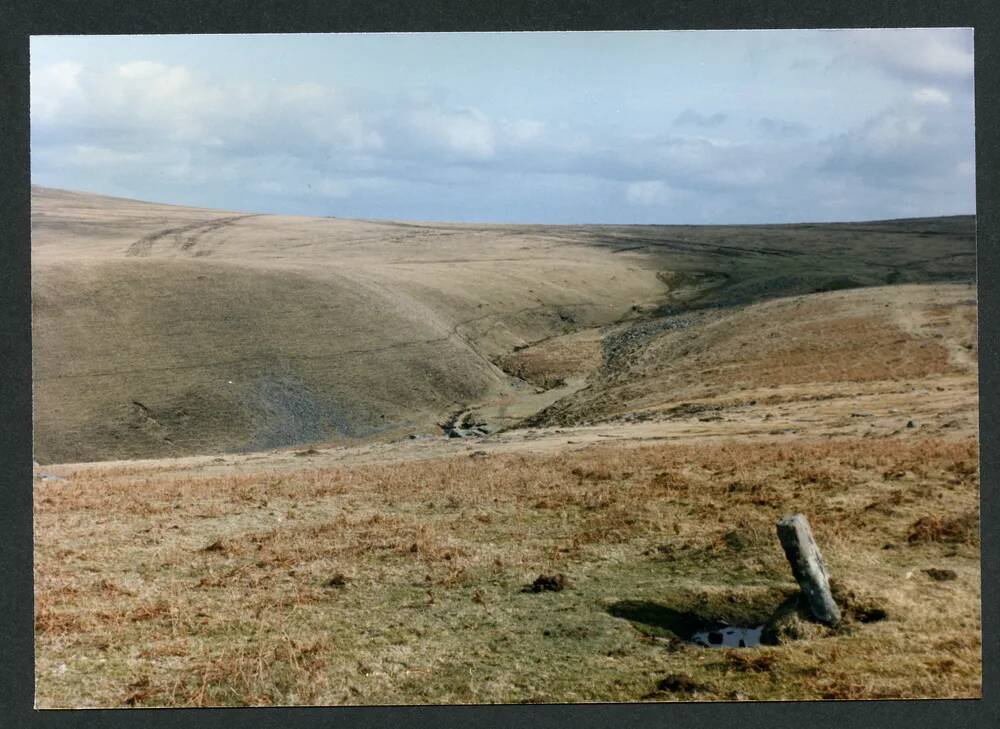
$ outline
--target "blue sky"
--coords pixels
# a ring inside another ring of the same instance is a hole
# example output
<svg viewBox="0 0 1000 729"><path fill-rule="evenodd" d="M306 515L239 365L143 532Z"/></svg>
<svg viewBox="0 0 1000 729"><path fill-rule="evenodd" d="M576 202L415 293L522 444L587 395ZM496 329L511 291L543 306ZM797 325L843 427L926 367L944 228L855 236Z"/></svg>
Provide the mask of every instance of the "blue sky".
<svg viewBox="0 0 1000 729"><path fill-rule="evenodd" d="M345 217L544 223L744 223L853 220L975 212L972 29L845 30L797 31L34 37L31 43L32 180L35 184L222 209Z"/></svg>

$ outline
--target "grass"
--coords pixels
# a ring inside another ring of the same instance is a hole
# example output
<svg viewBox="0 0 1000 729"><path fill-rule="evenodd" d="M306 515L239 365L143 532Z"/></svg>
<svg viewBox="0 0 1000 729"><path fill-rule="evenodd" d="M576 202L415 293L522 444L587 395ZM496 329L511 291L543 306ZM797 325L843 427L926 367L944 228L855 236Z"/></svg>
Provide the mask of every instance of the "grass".
<svg viewBox="0 0 1000 729"><path fill-rule="evenodd" d="M36 697L38 707L111 707L976 697L981 693L978 452L971 415L976 391L974 219L970 217L813 226L532 226L412 225L332 219L242 218L35 188L32 248L36 458L64 480L35 481ZM808 514L829 565L845 622L830 629L798 619L795 586L775 535L775 521L794 510ZM437 434L442 414L463 410L508 422L537 411L533 426L603 423L600 430L513 430L466 445L410 436ZM780 616L780 644L738 651L699 649L682 638L719 619L749 627ZM239 457L64 465L71 461L218 453L255 452ZM330 443L359 436L381 441L339 450ZM138 240L150 243L144 257L128 256ZM294 443L295 455L261 452Z"/></svg>
<svg viewBox="0 0 1000 729"><path fill-rule="evenodd" d="M597 369L601 363L601 332L594 330L586 330L582 332L552 338L533 345L496 358L495 363L507 373L546 389L563 385L571 378L585 376Z"/></svg>
<svg viewBox="0 0 1000 729"><path fill-rule="evenodd" d="M625 448L612 444L556 454L496 454L404 463L178 478L158 465L65 470L66 482L38 482L35 488L37 705L41 707L625 701L941 697L977 697L981 692L978 524L978 452L974 439L903 438L751 441ZM794 510L808 514L849 618L840 629L775 646L736 651L700 649L676 639L678 619L756 620L777 608L795 589L773 530L777 518ZM559 592L521 591L540 575L564 574L570 585ZM954 570L955 580L934 581L924 569Z"/></svg>
<svg viewBox="0 0 1000 729"><path fill-rule="evenodd" d="M869 344L886 330L871 314L824 309L843 286L876 287L891 283L971 283L975 277L975 219L971 216L847 224L736 226L588 226L424 224L258 215L184 208L34 187L32 191L32 283L34 454L41 464L255 451L295 445L435 432L435 423L462 408L524 395L495 365L546 389L583 377L601 363L600 328L625 322L643 324L664 313L756 303L825 291L811 330L791 326L803 311L754 308L757 318L732 319L696 341L686 341L690 329L657 338L642 366L611 383L610 403L588 403L576 421L630 412L629 403L652 391L659 402L639 402L642 409L701 396L721 387L896 377L944 369L947 358L965 353L915 335L897 345L893 334L876 349ZM826 319L833 314L848 318L832 332ZM583 401L605 394L601 386L577 397ZM763 343L757 358L738 348ZM801 341L799 347L783 338L786 328ZM660 372L656 362L681 364ZM951 306L933 315L951 319ZM775 338L762 340L763 324Z"/></svg>
<svg viewBox="0 0 1000 729"><path fill-rule="evenodd" d="M950 284L931 286L897 286L856 289L780 299L720 312L695 326L667 329L652 337L648 343L618 358L608 359L589 387L563 399L531 420L536 424L574 424L675 406L678 401L711 398L764 389L836 386L842 395L849 386L857 392L894 383L931 382L954 376L966 377L976 371L975 286Z"/></svg>

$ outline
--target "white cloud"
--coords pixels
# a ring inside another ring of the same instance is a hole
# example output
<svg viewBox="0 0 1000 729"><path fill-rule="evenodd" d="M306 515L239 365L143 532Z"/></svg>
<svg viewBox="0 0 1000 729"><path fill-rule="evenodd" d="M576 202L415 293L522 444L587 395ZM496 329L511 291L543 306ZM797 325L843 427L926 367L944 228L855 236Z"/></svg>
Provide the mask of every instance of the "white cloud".
<svg viewBox="0 0 1000 729"><path fill-rule="evenodd" d="M541 139L546 130L546 124L539 121L523 119L513 120L514 121L507 120L501 121L501 127L504 139L515 145L520 145L535 142Z"/></svg>
<svg viewBox="0 0 1000 729"><path fill-rule="evenodd" d="M896 104L871 117L864 123L851 129L831 140L828 158L824 169L882 189L904 190L915 199L917 191L938 190L949 197L959 193L974 199L972 191L966 186L955 187L953 172L964 162L974 157L974 130L971 108L954 113L952 105L912 98L908 101Z"/></svg>
<svg viewBox="0 0 1000 729"><path fill-rule="evenodd" d="M92 145L77 145L66 157L67 164L88 167L99 167L139 162L144 159L143 154L120 152L104 147Z"/></svg>
<svg viewBox="0 0 1000 729"><path fill-rule="evenodd" d="M937 88L931 87L923 87L913 91L912 98L917 104L934 104L947 105L951 103L951 98L949 94Z"/></svg>
<svg viewBox="0 0 1000 729"><path fill-rule="evenodd" d="M974 181L971 95L962 84L970 80L971 49L962 33L882 34L861 31L836 44L858 73L880 76L879 85L896 90L884 109L872 108L865 122L820 139L820 128L836 128L836 114L816 109L757 105L723 112L706 102L664 100L665 113L640 119L607 112L572 116L533 106L490 107L474 89L363 91L313 82L280 85L263 78L222 82L207 77L205 69L140 60L108 66L59 63L32 69L32 165L39 184L132 192L129 196L207 204L210 193L219 207L328 211L363 216L446 218L451 210L476 218L545 214L551 208L566 222L603 216L616 220L697 220L701 222L807 219L824 213L878 217L877 204L893 211L942 203L926 212L960 209Z"/></svg>
<svg viewBox="0 0 1000 729"><path fill-rule="evenodd" d="M659 180L649 180L627 184L625 193L628 202L636 205L649 206L665 205L676 201L678 197L676 191L672 190L670 186Z"/></svg>
<svg viewBox="0 0 1000 729"><path fill-rule="evenodd" d="M439 106L426 106L410 110L408 121L412 128L423 140L460 157L472 160L485 160L493 157L496 150L496 132L490 119L482 112L474 108L460 109L446 109Z"/></svg>
<svg viewBox="0 0 1000 729"><path fill-rule="evenodd" d="M169 66L158 63L146 61L136 61L120 65L117 70L118 76L130 83L135 83L134 88L155 98L168 99L178 99L193 91L193 85L190 72L184 67L178 66Z"/></svg>
<svg viewBox="0 0 1000 729"><path fill-rule="evenodd" d="M909 147L920 143L923 139L924 118L908 114L904 111L891 111L876 117L854 132L853 138L855 142L862 144L867 150L877 153L883 153L899 147Z"/></svg>
<svg viewBox="0 0 1000 729"><path fill-rule="evenodd" d="M874 63L888 73L907 79L964 79L971 78L974 66L971 29L864 29L839 33L837 37L847 44L849 54L864 62Z"/></svg>
<svg viewBox="0 0 1000 729"><path fill-rule="evenodd" d="M83 68L79 63L64 62L51 65L38 70L32 69L30 77L30 109L33 122L45 122L53 120L63 105L80 96L81 92L79 78Z"/></svg>

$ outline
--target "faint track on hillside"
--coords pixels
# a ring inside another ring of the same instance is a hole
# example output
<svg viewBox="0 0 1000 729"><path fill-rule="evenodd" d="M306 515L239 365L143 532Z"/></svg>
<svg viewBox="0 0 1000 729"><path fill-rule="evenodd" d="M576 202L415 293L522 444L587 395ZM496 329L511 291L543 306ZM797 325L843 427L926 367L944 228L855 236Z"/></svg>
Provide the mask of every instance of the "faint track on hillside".
<svg viewBox="0 0 1000 729"><path fill-rule="evenodd" d="M148 256L152 251L154 244L163 239L171 236L175 238L176 247L182 251L188 251L196 245L204 235L247 218L258 217L252 213L247 215L228 216L161 230L143 237L131 244L126 251L126 256Z"/></svg>
<svg viewBox="0 0 1000 729"><path fill-rule="evenodd" d="M463 326L492 317L507 317L516 316L533 310L544 309L547 305L528 306L511 312L497 312L473 317L454 323L445 334L435 337L403 341L377 347L336 351L313 354L292 353L283 355L282 360L294 361L333 360L349 357L379 354L389 351L411 347L424 346L447 342L455 337L462 339L472 352L481 358L491 367L496 367L490 360L478 353L458 330ZM198 369L209 369L235 366L249 363L271 360L272 356L268 354L256 354L243 357L218 361L150 367L84 372L64 373L34 377L35 382L142 374L156 372L166 373ZM588 302L561 304L565 308L575 308L593 306Z"/></svg>

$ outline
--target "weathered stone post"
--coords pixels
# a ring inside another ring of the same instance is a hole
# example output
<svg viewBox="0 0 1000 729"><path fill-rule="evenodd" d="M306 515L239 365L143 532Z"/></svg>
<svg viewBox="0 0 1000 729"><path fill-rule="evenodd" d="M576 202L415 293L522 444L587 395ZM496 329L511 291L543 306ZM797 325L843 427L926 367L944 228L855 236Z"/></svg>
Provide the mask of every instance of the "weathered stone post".
<svg viewBox="0 0 1000 729"><path fill-rule="evenodd" d="M802 513L783 517L777 524L777 534L792 569L793 574L807 600L810 609L814 617L821 622L832 625L840 621L840 611L831 594L827 569L813 536L807 519Z"/></svg>

